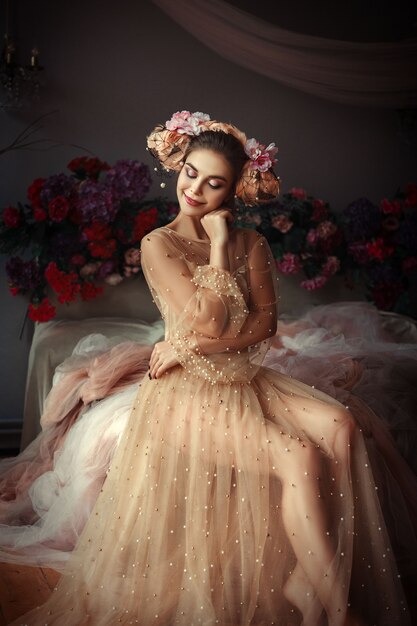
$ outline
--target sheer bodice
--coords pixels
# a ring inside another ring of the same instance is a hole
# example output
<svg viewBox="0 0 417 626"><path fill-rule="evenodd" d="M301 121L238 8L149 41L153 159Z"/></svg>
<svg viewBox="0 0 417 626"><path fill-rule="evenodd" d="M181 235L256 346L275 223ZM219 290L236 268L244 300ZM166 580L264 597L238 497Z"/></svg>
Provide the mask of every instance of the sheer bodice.
<svg viewBox="0 0 417 626"><path fill-rule="evenodd" d="M156 303L165 321L167 337L174 345L181 364L188 370L212 382L247 382L256 374L269 346L268 337L272 337L276 330L278 292L274 261L266 240L255 231L240 229L233 231L228 249L230 270L226 271L209 265L210 242L201 240L188 240L168 227L162 227L148 235L142 245L142 267Z"/></svg>

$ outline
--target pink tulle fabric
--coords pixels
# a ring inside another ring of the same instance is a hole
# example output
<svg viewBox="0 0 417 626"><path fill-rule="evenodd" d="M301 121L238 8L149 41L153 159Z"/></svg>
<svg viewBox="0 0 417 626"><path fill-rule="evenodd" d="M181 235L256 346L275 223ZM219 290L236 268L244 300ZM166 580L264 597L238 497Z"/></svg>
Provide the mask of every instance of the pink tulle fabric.
<svg viewBox="0 0 417 626"><path fill-rule="evenodd" d="M83 340L74 350L74 354L59 367L55 376L55 383L48 396L42 418L42 433L17 457L0 461L0 557L1 561L51 566L60 569L74 546L93 507L131 407L138 383L148 368L152 346L124 342L111 348L104 336L96 335ZM94 408L94 404L106 397L108 405ZM83 350L83 343L90 346L93 339L96 350Z"/></svg>

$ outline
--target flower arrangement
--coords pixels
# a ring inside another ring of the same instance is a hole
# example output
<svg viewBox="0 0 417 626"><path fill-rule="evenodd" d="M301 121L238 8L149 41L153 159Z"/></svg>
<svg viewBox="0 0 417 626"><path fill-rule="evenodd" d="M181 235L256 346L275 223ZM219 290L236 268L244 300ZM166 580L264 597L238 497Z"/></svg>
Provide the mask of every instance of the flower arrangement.
<svg viewBox="0 0 417 626"><path fill-rule="evenodd" d="M382 310L390 310L405 314L410 313L410 295L417 268L417 184L409 183L404 190L399 189L392 199L384 198L377 207L366 198L361 198L351 203L343 212L343 217L348 255L348 265L347 270L354 282L364 281L366 289L366 297Z"/></svg>
<svg viewBox="0 0 417 626"><path fill-rule="evenodd" d="M293 188L282 196L281 201L275 201L254 209L241 205L239 219L242 226L254 228L263 234L269 241L278 271L284 274L296 274L303 271L305 278L299 282L301 287L308 290L315 290L323 287L333 275L343 273L345 261L345 251L343 230L326 202L308 195L304 189Z"/></svg>
<svg viewBox="0 0 417 626"><path fill-rule="evenodd" d="M144 235L159 226L168 223L177 212L177 206L162 198L144 201L151 184L149 168L141 162L127 159L118 161L112 166L94 157L80 157L72 160L68 165L69 174L62 173L34 180L28 190L28 203L5 207L0 215L0 253L12 255L5 266L12 295L27 294L30 299L28 314L33 321L44 322L56 317L56 309L48 295L51 289L60 303L71 303L78 299L89 300L98 296L103 292L102 282L112 285L140 272L140 241Z"/></svg>

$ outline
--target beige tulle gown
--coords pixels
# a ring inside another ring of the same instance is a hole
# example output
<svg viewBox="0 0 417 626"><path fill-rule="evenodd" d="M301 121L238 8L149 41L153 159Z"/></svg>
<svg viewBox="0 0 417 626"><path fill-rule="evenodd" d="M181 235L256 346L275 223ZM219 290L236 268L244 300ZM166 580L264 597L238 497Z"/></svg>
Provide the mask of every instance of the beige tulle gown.
<svg viewBox="0 0 417 626"><path fill-rule="evenodd" d="M230 272L209 265L209 241L185 239L167 226L148 235L142 243L142 267L181 363L157 379L143 378L131 413L97 501L59 583L46 604L17 619L15 624L68 626L134 624L145 626L219 626L268 625L343 626L347 619L366 625L406 626L410 620L362 432L355 412L332 397L287 375L262 366L262 360L275 329L276 285L273 260L266 240L255 231L240 229L232 231L229 248Z"/></svg>

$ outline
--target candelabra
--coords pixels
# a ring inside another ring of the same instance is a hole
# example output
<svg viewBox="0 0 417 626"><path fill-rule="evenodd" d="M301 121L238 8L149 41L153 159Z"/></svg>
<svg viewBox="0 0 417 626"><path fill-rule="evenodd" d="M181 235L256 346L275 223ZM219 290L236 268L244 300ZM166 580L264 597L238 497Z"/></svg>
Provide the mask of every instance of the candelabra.
<svg viewBox="0 0 417 626"><path fill-rule="evenodd" d="M30 56L30 61L27 65L23 65L17 62L16 57L16 48L14 43L9 34L5 34L5 43L0 62L0 84L1 88L0 101L0 108L6 110L20 109L27 106L39 97L39 91L41 86L40 75L43 68L39 63L39 51L36 47L32 48Z"/></svg>
<svg viewBox="0 0 417 626"><path fill-rule="evenodd" d="M34 100L38 99L41 85L40 77L43 69L39 62L39 50L35 44L30 53L29 61L27 65L20 64L18 60L16 46L13 38L11 34L10 24L11 20L11 0L6 0L5 5L5 24L6 30L4 36L4 46L0 58L0 109L7 110L20 109L31 105Z"/></svg>

